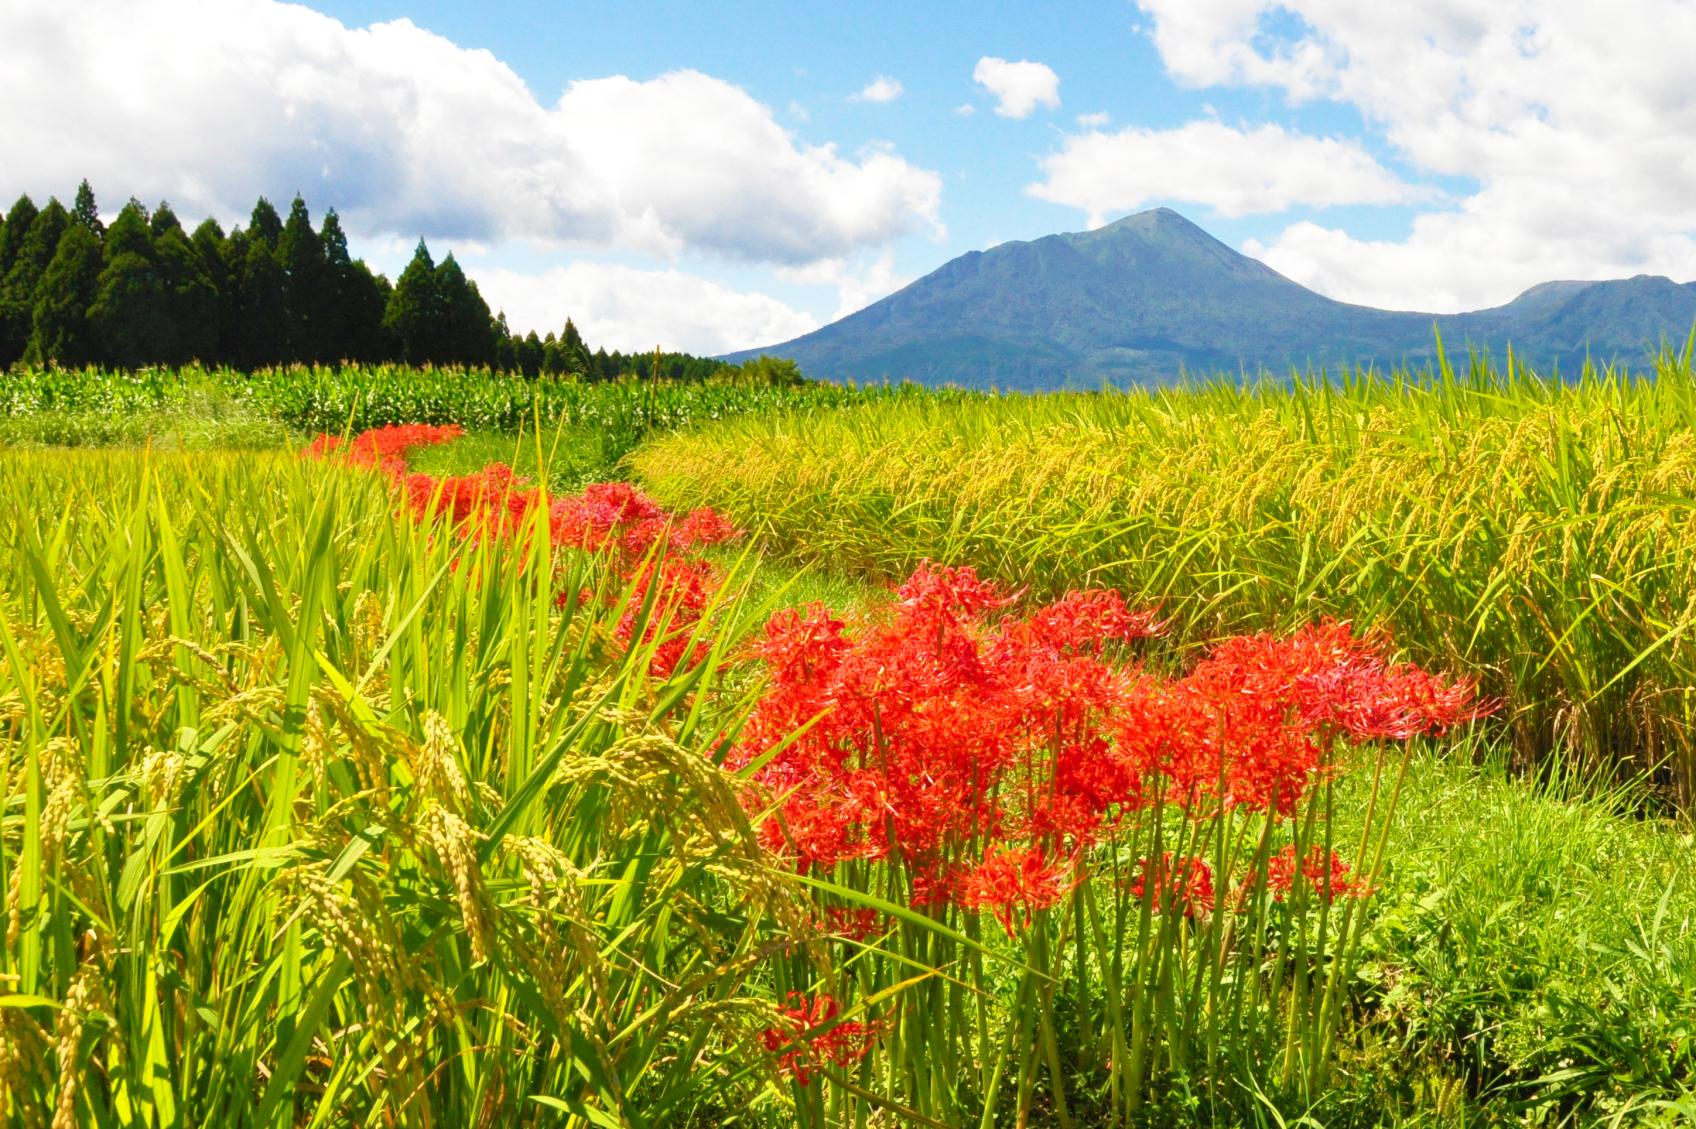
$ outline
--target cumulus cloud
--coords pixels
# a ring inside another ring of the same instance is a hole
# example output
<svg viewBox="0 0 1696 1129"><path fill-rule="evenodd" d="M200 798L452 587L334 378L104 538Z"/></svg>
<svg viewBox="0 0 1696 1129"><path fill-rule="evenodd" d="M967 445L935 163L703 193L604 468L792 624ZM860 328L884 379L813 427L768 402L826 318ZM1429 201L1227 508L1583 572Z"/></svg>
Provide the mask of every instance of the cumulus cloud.
<svg viewBox="0 0 1696 1129"><path fill-rule="evenodd" d="M734 290L719 283L674 269L650 270L593 261L581 261L535 273L472 265L467 270L492 308L504 310L512 330L559 333L568 315L592 345L629 352L650 350L656 345L706 356L788 340L817 328L817 320L768 295Z"/></svg>
<svg viewBox="0 0 1696 1129"><path fill-rule="evenodd" d="M1100 129L1109 124L1111 117L1107 112L1092 112L1077 115L1075 119L1076 123L1080 128L1089 129Z"/></svg>
<svg viewBox="0 0 1696 1129"><path fill-rule="evenodd" d="M899 81L887 76L879 75L865 87L852 96L852 100L875 103L886 103L894 101L903 93L904 87Z"/></svg>
<svg viewBox="0 0 1696 1129"><path fill-rule="evenodd" d="M1060 105L1058 74L1045 64L1024 60L1011 62L1003 58L987 56L979 59L974 69L973 79L997 98L996 114L1004 117L1021 119L1029 117L1039 106L1054 109Z"/></svg>
<svg viewBox="0 0 1696 1129"><path fill-rule="evenodd" d="M1440 311L1498 304L1539 280L1662 273L1684 282L1696 277L1696 101L1690 97L1689 45L1696 42L1696 7L1680 0L1624 0L1603 6L1582 0L1426 0L1399 5L1356 5L1337 0L1138 0L1152 20L1151 37L1172 77L1190 86L1238 85L1273 89L1295 104L1322 98L1352 105L1412 170L1463 182L1458 199L1417 216L1404 239L1367 240L1305 221L1250 249L1290 276L1345 299Z"/></svg>
<svg viewBox="0 0 1696 1129"><path fill-rule="evenodd" d="M1114 213L1135 210L1155 200L1183 200L1201 204L1226 217L1279 212L1298 204L1313 206L1365 203L1400 203L1430 193L1407 186L1355 142L1292 133L1275 124L1244 131L1208 119L1165 131L1131 127L1112 133L1094 131L1068 136L1061 149L1041 162L1047 179L1026 189L1033 196L1086 210L1094 227Z"/></svg>
<svg viewBox="0 0 1696 1129"><path fill-rule="evenodd" d="M780 268L778 273L785 281L809 285L829 285L836 288L838 295L838 307L831 320L840 319L860 310L910 283L916 277L896 270L894 253L887 250L870 257L860 256L853 260L846 258L824 260L798 268Z"/></svg>
<svg viewBox="0 0 1696 1129"><path fill-rule="evenodd" d="M142 5L120 0L11 0L0 14L0 105L31 108L0 117L0 196L74 184L85 175L106 192L169 198L187 213L205 209L228 218L244 214L255 196L304 192L316 207L336 206L354 231L493 242L517 238L674 255L692 249L743 261L794 264L840 256L917 231L939 231L940 178L881 146L846 155L831 144L805 144L779 124L770 109L734 85L695 71L676 71L644 82L621 76L573 82L551 106L541 103L512 70L486 51L466 49L402 20L353 29L307 8L261 0L168 0Z"/></svg>

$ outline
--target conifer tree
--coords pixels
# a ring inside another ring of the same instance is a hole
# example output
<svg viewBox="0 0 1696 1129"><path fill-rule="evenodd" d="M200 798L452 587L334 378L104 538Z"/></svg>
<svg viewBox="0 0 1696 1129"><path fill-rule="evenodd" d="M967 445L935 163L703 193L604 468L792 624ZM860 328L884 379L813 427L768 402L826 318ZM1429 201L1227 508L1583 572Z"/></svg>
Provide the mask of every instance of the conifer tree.
<svg viewBox="0 0 1696 1129"><path fill-rule="evenodd" d="M337 356L366 363L390 360L398 357L398 348L386 327L384 320L393 289L385 276L373 272L363 260L354 260L344 277L341 293L347 320L347 343L345 351Z"/></svg>
<svg viewBox="0 0 1696 1129"><path fill-rule="evenodd" d="M69 221L69 212L53 197L30 222L4 280L0 282L0 367L8 366L21 357L31 335L37 286L56 252L59 241Z"/></svg>
<svg viewBox="0 0 1696 1129"><path fill-rule="evenodd" d="M588 375L594 372L594 359L573 321L568 317L561 339L561 345L565 358L565 368L570 372Z"/></svg>
<svg viewBox="0 0 1696 1129"><path fill-rule="evenodd" d="M6 214L4 228L0 230L0 284L14 263L31 224L35 221L38 210L29 196L22 194Z"/></svg>
<svg viewBox="0 0 1696 1129"><path fill-rule="evenodd" d="M262 195L256 202L240 248L234 250L232 275L237 293L229 333L233 363L248 370L281 363L285 358L287 343L286 317L287 279L275 256L283 231L282 221L273 205Z"/></svg>
<svg viewBox="0 0 1696 1129"><path fill-rule="evenodd" d="M72 220L90 231L98 240L104 236L105 230L99 216L94 194L86 177L80 183L76 193L71 213Z"/></svg>
<svg viewBox="0 0 1696 1129"><path fill-rule="evenodd" d="M286 347L285 324L285 298L286 278L276 260L273 243L253 236L251 230L243 243L246 252L241 262L233 336L234 358L237 365L250 370L283 362Z"/></svg>
<svg viewBox="0 0 1696 1129"><path fill-rule="evenodd" d="M151 213L150 232L156 240L173 230L183 235L186 241L188 236L180 221L167 201L162 200Z"/></svg>
<svg viewBox="0 0 1696 1129"><path fill-rule="evenodd" d="M144 206L132 197L119 214L106 237L104 251L104 260L108 263L121 254L135 254L151 258L153 246L149 214Z"/></svg>
<svg viewBox="0 0 1696 1129"><path fill-rule="evenodd" d="M494 355L493 364L496 370L509 373L517 371L517 354L514 340L503 309L495 318Z"/></svg>
<svg viewBox="0 0 1696 1129"><path fill-rule="evenodd" d="M191 360L216 362L219 349L219 296L216 284L208 273L200 255L177 224L165 228L154 240L155 258L165 291L167 315L174 332L169 352L156 359L169 364L181 364ZM159 227L155 211L155 227Z"/></svg>
<svg viewBox="0 0 1696 1129"><path fill-rule="evenodd" d="M440 359L442 354L441 328L444 314L443 302L438 288L436 269L425 242L421 239L411 260L396 282L385 311L383 326L397 346L401 359L411 364L421 364Z"/></svg>
<svg viewBox="0 0 1696 1129"><path fill-rule="evenodd" d="M228 266L224 256L225 234L215 219L209 218L196 227L190 238L190 244L212 289L213 297L211 322L207 335L211 343L209 351L200 357L206 363L227 363L230 355L230 318L233 313L232 290Z"/></svg>
<svg viewBox="0 0 1696 1129"><path fill-rule="evenodd" d="M544 351L544 344L535 331L531 330L515 349L519 369L526 378L535 379L541 375L543 369Z"/></svg>
<svg viewBox="0 0 1696 1129"><path fill-rule="evenodd" d="M90 323L90 309L95 300L102 267L102 252L99 238L82 222L69 222L38 285L32 313L32 331L25 353L25 360L35 364L56 363L66 367L87 365L98 360L98 344Z"/></svg>
<svg viewBox="0 0 1696 1129"><path fill-rule="evenodd" d="M328 358L333 351L328 336L330 284L324 244L311 225L308 209L302 197L296 194L287 220L277 242L275 254L284 278L285 352L290 360L319 361Z"/></svg>
<svg viewBox="0 0 1696 1129"><path fill-rule="evenodd" d="M245 336L241 324L243 303L242 290L249 244L245 229L237 224L220 243L218 250L222 263L223 287L220 292L219 307L221 361L238 368L243 364L242 353L245 343Z"/></svg>
<svg viewBox="0 0 1696 1129"><path fill-rule="evenodd" d="M99 274L98 292L88 314L99 341L100 352L106 363L130 369L165 362L177 356L178 337L164 278L159 268L146 210L133 199L121 211L108 232L103 250L104 265Z"/></svg>
<svg viewBox="0 0 1696 1129"><path fill-rule="evenodd" d="M441 339L435 360L470 365L482 365L490 363L493 346L493 334L490 311L474 282L468 279L450 251L435 271L436 290L442 309Z"/></svg>
<svg viewBox="0 0 1696 1129"><path fill-rule="evenodd" d="M332 208L326 211L318 234L325 299L322 311L321 340L323 359L333 361L352 359L363 351L361 339L368 331L367 327L356 324L357 286L346 238L336 211Z"/></svg>
<svg viewBox="0 0 1696 1129"><path fill-rule="evenodd" d="M274 250L282 234L283 226L281 218L273 205L262 195L257 200L250 217L250 221L247 230L250 241L263 242L269 250Z"/></svg>

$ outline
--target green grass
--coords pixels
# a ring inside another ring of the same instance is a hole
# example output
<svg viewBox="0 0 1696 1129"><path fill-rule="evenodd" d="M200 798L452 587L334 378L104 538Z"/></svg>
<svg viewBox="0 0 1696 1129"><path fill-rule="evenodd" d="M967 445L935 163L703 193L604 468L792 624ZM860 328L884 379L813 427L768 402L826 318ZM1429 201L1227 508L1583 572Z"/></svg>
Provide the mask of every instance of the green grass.
<svg viewBox="0 0 1696 1129"><path fill-rule="evenodd" d="M1414 761L1388 844L1390 864L1364 945L1358 1043L1339 1075L1343 1092L1357 1086L1377 1106L1411 1122L1437 1113L1449 1119L1433 1123L1588 1125L1619 1115L1630 1125L1664 1115L1668 1124L1683 1123L1656 1103L1683 1103L1687 1117L1696 1100L1696 875L1687 825L1643 820L1633 814L1641 798L1574 780L1531 782L1509 778L1501 758L1480 752L1481 768L1467 758L1424 756Z"/></svg>
<svg viewBox="0 0 1696 1129"><path fill-rule="evenodd" d="M1221 635L1336 616L1387 627L1415 659L1480 672L1487 691L1508 700L1499 722L1521 767L1556 758L1573 767L1657 773L1666 795L1687 806L1696 796L1696 384L1688 357L1666 356L1651 379L1591 370L1570 384L1548 383L1519 368L1335 382L1195 387L1167 391L874 402L833 413L756 414L653 439L629 460L636 475L668 505L714 504L757 531L772 553L875 577L901 576L923 557L965 564L1039 595L1087 585L1112 585L1172 616L1174 643L1189 648Z"/></svg>
<svg viewBox="0 0 1696 1129"><path fill-rule="evenodd" d="M0 1118L27 1124L59 1107L76 1124L555 1124L588 1108L631 1111L654 1123L715 1123L756 1093L762 1058L748 1047L769 1016L761 955L801 920L804 896L756 847L729 778L711 766L710 743L744 706L707 667L670 681L647 676L650 646L617 643L617 608L554 607L551 588L530 581L547 563L437 535L397 517L379 479L282 456L58 453L0 455L0 489L9 502L0 572L0 700L7 710L0 768L0 887L7 888L8 923L0 956ZM617 585L600 560L566 554L561 587ZM709 613L727 645L745 631L758 605L735 601Z"/></svg>
<svg viewBox="0 0 1696 1129"><path fill-rule="evenodd" d="M240 394L204 383L189 383L167 395L146 392L114 393L99 401L80 398L36 401L14 383L10 386L9 412L0 415L0 448L151 446L161 450L257 450L292 446L301 440L299 434ZM9 379L27 383L28 377L15 374Z"/></svg>
<svg viewBox="0 0 1696 1129"><path fill-rule="evenodd" d="M873 614L887 579L925 550L974 561L1028 585L1033 595L1118 575L1158 579L1189 643L1231 627L1298 622L1324 610L1372 609L1401 631L1403 643L1494 664L1495 674L1611 662L1592 687L1627 666L1625 633L1657 622L1628 600L1673 587L1684 558L1661 573L1608 572L1613 596L1564 626L1569 645L1490 660L1480 648L1541 638L1526 627L1531 601L1595 564L1612 538L1618 559L1651 565L1634 537L1674 536L1687 498L1689 382L934 402L910 394L887 406L721 423L702 436L661 440L635 463L677 503L728 501L733 516L762 523L769 560L738 546L715 551L730 592L707 616L716 656L701 673L660 680L648 674L648 648L618 642L616 609L553 606L552 591L619 583L605 559L562 553L553 584L547 564L399 517L375 477L297 459L293 452L193 452L195 442L143 430L152 451L0 451L0 887L8 891L0 946L0 1122L42 1123L63 1103L70 1124L860 1125L902 1123L888 1106L898 1080L878 1074L868 1096L827 1083L799 1092L773 1073L758 1039L788 987L848 977L890 990L869 1009L905 1015L938 971L970 979L929 926L901 930L866 950L822 941L807 923L820 900L754 844L737 780L710 763L760 688L743 647L771 609L816 600ZM1525 775L1518 730L1426 746L1411 761L1386 833L1386 867L1364 920L1333 1067L1318 1094L1283 1091L1247 1062L1187 1083L1175 1069L1145 1108L1142 1125L1480 1126L1682 1125L1696 1117L1696 873L1687 823L1653 818L1641 787L1555 757ZM508 461L557 490L590 474L573 424L544 471L533 439L481 430L418 456L418 469L457 473ZM1100 967L1054 991L1053 1022L1061 1046L1100 1038ZM1016 1020L1020 977L993 921L981 933L990 1021ZM1474 531L1444 542L1429 484L1404 467L1447 458ZM1465 574L1500 549L1493 528L1511 495L1546 524L1522 533L1519 570ZM1466 645L1420 627L1512 582ZM1100 1077L1081 1061L1062 1064L1078 1125L1097 1124ZM1365 777L1339 780L1334 824L1345 841L1361 836ZM1676 679L1686 640L1673 634L1625 677ZM1448 548L1443 570L1399 573L1385 554ZM1056 1124L1042 1063L1032 1069L1033 1125ZM1394 487L1354 483L1344 472L1403 465ZM999 1124L1010 1124L1019 1063L1003 1077ZM145 419L151 409L68 412L76 418ZM1154 571L1160 545L1188 544L1189 555ZM1352 517L1382 528L1338 547ZM1154 509L1158 488L1180 482L1194 491ZM1417 577L1437 589L1415 610L1407 590ZM1125 552L1135 534L1187 538ZM1305 564L1281 556L1307 530ZM1326 405L1334 430L1299 422ZM1573 556L1557 570L1540 537Z"/></svg>

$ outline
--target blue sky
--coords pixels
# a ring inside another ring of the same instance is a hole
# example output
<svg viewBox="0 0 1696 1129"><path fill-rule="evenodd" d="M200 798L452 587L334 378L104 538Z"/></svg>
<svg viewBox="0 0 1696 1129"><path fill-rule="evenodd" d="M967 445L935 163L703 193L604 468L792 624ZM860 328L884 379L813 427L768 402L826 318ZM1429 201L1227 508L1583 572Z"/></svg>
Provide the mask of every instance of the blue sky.
<svg viewBox="0 0 1696 1129"><path fill-rule="evenodd" d="M1547 278L1696 273L1696 111L1686 74L1696 39L1696 6L1685 0L1623 0L1619 3L1417 0L1390 8L1330 0L1084 0L1072 4L468 3L374 0L287 5L258 0L12 0L0 14L0 119L0 196L63 194L88 175L109 210L130 194L234 223L259 193L341 211L357 251L393 275L422 234L439 255L451 249L516 326L550 328L571 314L592 339L627 349L654 341L707 352L763 343L824 323L974 248L1090 226L1145 207L1168 205L1299 281L1347 301L1444 311L1496 304Z"/></svg>

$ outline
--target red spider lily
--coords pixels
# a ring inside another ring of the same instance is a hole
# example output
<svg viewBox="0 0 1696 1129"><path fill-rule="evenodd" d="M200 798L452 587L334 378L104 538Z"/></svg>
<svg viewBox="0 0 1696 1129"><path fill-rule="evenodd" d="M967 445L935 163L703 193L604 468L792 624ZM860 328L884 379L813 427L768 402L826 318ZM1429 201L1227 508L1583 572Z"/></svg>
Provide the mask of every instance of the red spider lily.
<svg viewBox="0 0 1696 1129"><path fill-rule="evenodd" d="M326 433L319 434L303 454L313 458L326 458L338 451L352 465L381 470L396 481L406 472L406 456L415 448L448 442L462 435L464 430L457 425L402 424L369 429L360 433L344 446L340 438Z"/></svg>
<svg viewBox="0 0 1696 1129"><path fill-rule="evenodd" d="M658 642L649 669L659 677L669 676L684 660L696 661L706 648L689 649L689 639L720 580L717 571L705 561L672 555L683 549L724 542L741 535L734 525L709 507L696 510L677 523L651 498L629 483L593 483L580 494L552 500L547 513L552 543L612 552L625 579L632 581L632 594L615 633L621 641L631 643L641 609L648 608L641 643ZM543 495L503 464L491 464L472 474L444 477L406 473L405 454L420 446L449 441L463 433L457 426L404 425L361 432L344 450L337 437L321 434L304 453L319 459L340 451L356 465L383 470L396 485L407 508L419 518L432 514L450 523L469 540L510 537L520 531L528 514L542 503ZM555 601L562 606L569 602L564 592Z"/></svg>
<svg viewBox="0 0 1696 1129"><path fill-rule="evenodd" d="M650 665L651 673L666 678L687 658L691 663L699 661L709 648L701 641L690 651L690 636L719 584L719 574L712 564L704 560L665 556L640 567L633 576L633 590L617 629L617 638L628 643L633 639L640 614L646 607L647 616L641 638L643 644L659 640Z"/></svg>
<svg viewBox="0 0 1696 1129"><path fill-rule="evenodd" d="M874 908L829 906L825 908L825 926L830 933L854 941L862 941L882 930L883 916Z"/></svg>
<svg viewBox="0 0 1696 1129"><path fill-rule="evenodd" d="M550 507L550 532L555 543L595 550L614 542L631 555L640 555L665 528L666 516L659 506L643 492L626 483L598 483L587 486L579 496L556 499Z"/></svg>
<svg viewBox="0 0 1696 1129"><path fill-rule="evenodd" d="M1028 927L1033 913L1059 903L1081 880L1075 858L1048 860L1040 848L992 850L978 866L960 874L955 884L957 901L967 908L990 909L1011 938L1015 933L1014 923L1016 916Z"/></svg>
<svg viewBox="0 0 1696 1129"><path fill-rule="evenodd" d="M325 459L338 450L342 444L342 437L328 433L319 433L302 453L303 457L315 459Z"/></svg>
<svg viewBox="0 0 1696 1129"><path fill-rule="evenodd" d="M780 1025L765 1029L760 1038L767 1051L778 1056L779 1069L791 1075L800 1086L809 1085L815 1072L824 1064L848 1066L862 1058L881 1033L879 1024L856 1021L837 1021L840 1005L831 995L820 993L810 999L802 993L790 992L787 1006L779 1009Z"/></svg>
<svg viewBox="0 0 1696 1129"><path fill-rule="evenodd" d="M1488 714L1495 706L1477 701L1474 680L1449 681L1409 664L1392 665L1388 660L1389 640L1381 632L1355 636L1349 623L1328 620L1280 638L1265 633L1236 637L1219 644L1190 677L1218 697L1247 697L1290 715L1311 730L1330 729L1360 740L1404 740L1421 733L1436 733Z"/></svg>
<svg viewBox="0 0 1696 1129"><path fill-rule="evenodd" d="M1174 858L1173 852L1165 852L1150 872L1150 860L1146 858L1139 860L1138 870L1131 884L1131 894L1139 900L1148 895L1154 912L1164 912L1175 908L1188 917L1212 910L1214 905L1213 871L1208 863L1200 857Z"/></svg>
<svg viewBox="0 0 1696 1129"><path fill-rule="evenodd" d="M1068 591L1061 600L1038 609L1029 617L1028 626L1038 642L1057 650L1075 649L1094 650L1109 641L1129 642L1149 638L1162 633L1165 625L1149 610L1132 611L1120 594L1113 590Z"/></svg>
<svg viewBox="0 0 1696 1129"><path fill-rule="evenodd" d="M481 535L499 535L513 530L537 499L536 491L524 487L523 480L504 464L494 463L473 474L437 478L426 474L407 475L402 484L409 507L416 516L422 517L431 511L457 525L470 525Z"/></svg>
<svg viewBox="0 0 1696 1129"><path fill-rule="evenodd" d="M743 533L726 518L709 507L703 507L692 511L670 529L670 543L673 548L687 548L724 543L739 538Z"/></svg>
<svg viewBox="0 0 1696 1129"><path fill-rule="evenodd" d="M1290 893L1298 872L1308 888L1314 891L1321 901L1329 902L1336 897L1360 898L1371 892L1365 883L1351 874L1351 867L1333 852L1326 852L1318 845L1313 845L1299 863L1295 846L1291 844L1267 860L1264 873L1264 883L1274 900L1281 901Z"/></svg>
<svg viewBox="0 0 1696 1129"><path fill-rule="evenodd" d="M914 905L943 903L993 911L1005 929L1066 894L1078 859L1128 816L1157 801L1172 804L1196 818L1211 818L1238 808L1287 817L1328 769L1326 751L1336 736L1402 738L1479 714L1469 686L1389 663L1381 636L1356 637L1346 624L1325 623L1281 639L1262 634L1224 641L1183 677L1167 678L1118 664L1111 652L1158 629L1152 614L1131 611L1116 593L1076 592L1022 617L1009 611L1009 596L969 570L923 564L900 590L890 618L854 630L820 606L774 616L757 648L770 682L730 759L733 767L759 762L749 806L772 813L761 827L762 840L806 871L853 859L888 860L906 870ZM1172 863L1193 907L1211 903L1212 876L1196 864Z"/></svg>

